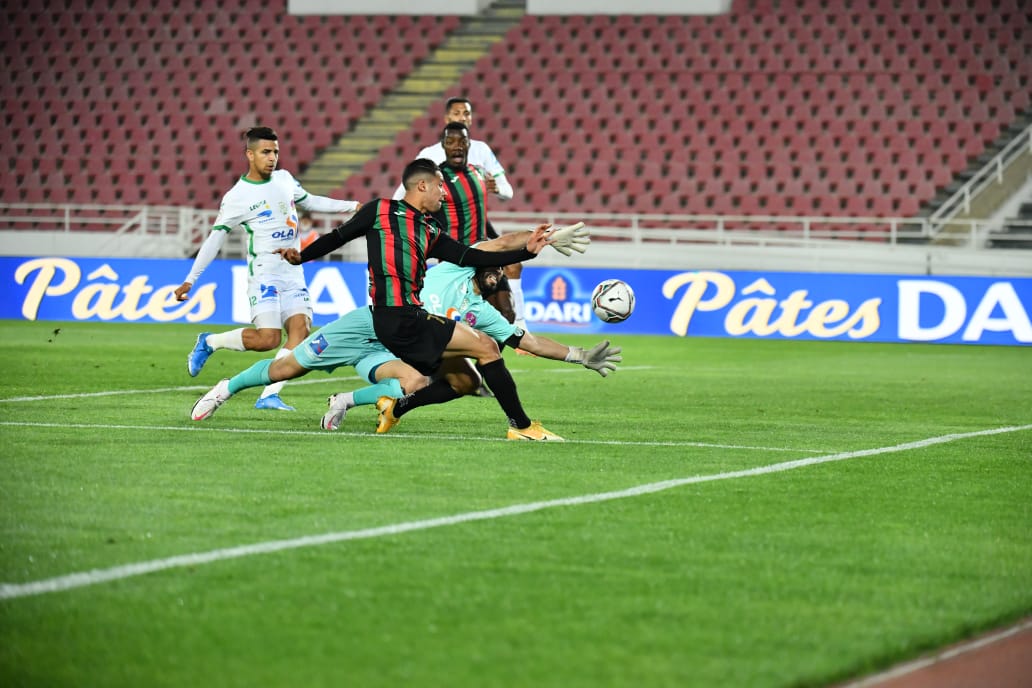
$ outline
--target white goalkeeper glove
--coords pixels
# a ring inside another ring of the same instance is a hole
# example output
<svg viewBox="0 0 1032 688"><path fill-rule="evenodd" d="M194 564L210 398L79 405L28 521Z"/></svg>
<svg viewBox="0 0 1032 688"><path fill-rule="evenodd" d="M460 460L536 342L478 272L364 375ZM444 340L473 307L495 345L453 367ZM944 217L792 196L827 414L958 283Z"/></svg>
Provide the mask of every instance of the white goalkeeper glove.
<svg viewBox="0 0 1032 688"><path fill-rule="evenodd" d="M622 362L621 347L610 347L609 340L604 340L587 351L580 347L571 347L565 359L568 362L582 364L587 368L598 372L602 377L606 377L610 372L617 370L615 363Z"/></svg>
<svg viewBox="0 0 1032 688"><path fill-rule="evenodd" d="M590 233L582 221L566 227L555 228L548 233L549 243L553 248L566 256L570 256L573 250L583 254L590 243Z"/></svg>

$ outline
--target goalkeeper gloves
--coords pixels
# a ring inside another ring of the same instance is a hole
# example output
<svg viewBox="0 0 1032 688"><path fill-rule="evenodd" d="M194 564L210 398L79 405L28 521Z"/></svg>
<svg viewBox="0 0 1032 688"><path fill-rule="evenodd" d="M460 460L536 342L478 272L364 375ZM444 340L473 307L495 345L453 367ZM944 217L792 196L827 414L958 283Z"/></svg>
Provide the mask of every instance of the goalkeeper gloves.
<svg viewBox="0 0 1032 688"><path fill-rule="evenodd" d="M621 347L610 347L609 340L604 340L587 351L580 347L571 347L564 361L575 363L579 363L605 377L612 371L618 370L614 363L622 362Z"/></svg>
<svg viewBox="0 0 1032 688"><path fill-rule="evenodd" d="M576 224L551 230L548 235L550 244L553 248L566 256L570 256L573 250L583 254L590 243L590 234L582 221Z"/></svg>

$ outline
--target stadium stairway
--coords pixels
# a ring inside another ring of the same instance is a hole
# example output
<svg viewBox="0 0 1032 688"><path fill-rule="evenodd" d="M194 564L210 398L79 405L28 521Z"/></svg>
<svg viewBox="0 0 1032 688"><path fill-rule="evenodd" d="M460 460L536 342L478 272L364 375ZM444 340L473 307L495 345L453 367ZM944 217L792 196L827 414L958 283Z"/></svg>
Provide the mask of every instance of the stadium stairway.
<svg viewBox="0 0 1032 688"><path fill-rule="evenodd" d="M305 188L315 194L329 194L339 187L354 173L362 169L366 162L379 156L381 150L393 143L397 135L406 130L434 104L442 102L442 94L459 81L493 45L503 40L509 30L517 25L525 13L525 2L521 0L501 0L494 3L481 14L467 18L448 37L444 42L410 73L350 130L341 136L300 173L300 179ZM404 159L411 155L411 150L398 153Z"/></svg>

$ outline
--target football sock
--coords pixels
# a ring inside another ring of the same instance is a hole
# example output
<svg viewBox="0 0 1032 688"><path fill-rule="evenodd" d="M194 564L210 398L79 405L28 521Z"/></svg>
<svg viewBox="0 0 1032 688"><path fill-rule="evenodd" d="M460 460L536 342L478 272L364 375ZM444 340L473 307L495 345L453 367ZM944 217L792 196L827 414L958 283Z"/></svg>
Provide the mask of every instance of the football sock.
<svg viewBox="0 0 1032 688"><path fill-rule="evenodd" d="M404 396L404 392L399 381L395 378L391 378L372 385L353 391L353 405L368 405L375 404L378 399L383 396L387 396L395 398L399 398Z"/></svg>
<svg viewBox="0 0 1032 688"><path fill-rule="evenodd" d="M244 329L239 328L227 332L212 334L207 337L206 342L213 350L226 349L237 351L246 351L242 337Z"/></svg>
<svg viewBox="0 0 1032 688"><path fill-rule="evenodd" d="M525 310L525 305L522 287L521 278L514 279L508 277L508 282L512 295L513 309L515 313L515 324L520 327L526 329Z"/></svg>
<svg viewBox="0 0 1032 688"><path fill-rule="evenodd" d="M247 369L230 378L229 383L229 391L234 394L242 390L269 384L271 382L268 371L274 359L264 359L254 364Z"/></svg>
<svg viewBox="0 0 1032 688"><path fill-rule="evenodd" d="M399 399L393 411L394 417L400 417L405 413L415 408L427 405L445 403L461 396L442 378L436 381L412 394Z"/></svg>
<svg viewBox="0 0 1032 688"><path fill-rule="evenodd" d="M505 365L504 359L500 359L487 364L476 366L484 381L493 393L508 418L511 427L520 428L527 428L531 423L522 406L514 380Z"/></svg>
<svg viewBox="0 0 1032 688"><path fill-rule="evenodd" d="M279 393L287 381L283 381L279 381L269 385L260 393L260 398L264 398ZM292 350L284 347L278 351L273 360L279 359L291 354Z"/></svg>

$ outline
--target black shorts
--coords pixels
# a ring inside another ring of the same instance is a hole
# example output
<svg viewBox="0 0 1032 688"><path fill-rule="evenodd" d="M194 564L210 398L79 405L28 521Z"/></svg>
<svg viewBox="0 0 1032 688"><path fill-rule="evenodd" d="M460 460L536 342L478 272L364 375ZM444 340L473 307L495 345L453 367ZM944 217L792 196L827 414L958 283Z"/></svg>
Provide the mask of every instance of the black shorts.
<svg viewBox="0 0 1032 688"><path fill-rule="evenodd" d="M441 365L444 351L452 337L456 324L454 320L431 314L421 308L413 306L385 307L385 306L372 307L372 318L374 330L380 342L395 355L425 375L432 375Z"/></svg>

